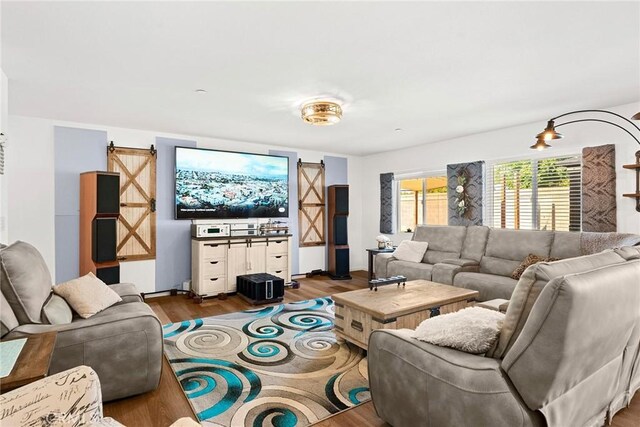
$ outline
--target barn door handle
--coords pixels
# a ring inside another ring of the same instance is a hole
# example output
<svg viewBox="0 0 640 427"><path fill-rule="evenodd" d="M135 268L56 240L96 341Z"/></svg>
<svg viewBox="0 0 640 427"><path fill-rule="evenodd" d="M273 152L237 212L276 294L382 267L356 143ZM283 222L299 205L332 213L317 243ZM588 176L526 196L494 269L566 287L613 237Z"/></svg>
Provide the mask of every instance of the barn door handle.
<svg viewBox="0 0 640 427"><path fill-rule="evenodd" d="M126 261L127 259L127 257L121 256L119 257L117 257L117 261Z"/></svg>
<svg viewBox="0 0 640 427"><path fill-rule="evenodd" d="M121 204L120 202L120 207L126 207L127 205L127 203L122 202Z"/></svg>
<svg viewBox="0 0 640 427"><path fill-rule="evenodd" d="M156 200L157 199L153 198L150 200L151 212L156 212Z"/></svg>

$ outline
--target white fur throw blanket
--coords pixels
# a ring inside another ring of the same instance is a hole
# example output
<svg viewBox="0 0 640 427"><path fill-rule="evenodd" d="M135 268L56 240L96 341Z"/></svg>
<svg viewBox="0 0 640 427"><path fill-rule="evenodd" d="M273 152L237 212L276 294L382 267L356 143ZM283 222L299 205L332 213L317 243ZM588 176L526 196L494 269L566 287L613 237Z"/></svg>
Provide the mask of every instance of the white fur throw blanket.
<svg viewBox="0 0 640 427"><path fill-rule="evenodd" d="M478 307L471 307L453 313L437 316L423 321L413 333L414 338L439 346L453 348L470 354L480 354L488 352L496 341L499 335L505 315L497 311Z"/></svg>

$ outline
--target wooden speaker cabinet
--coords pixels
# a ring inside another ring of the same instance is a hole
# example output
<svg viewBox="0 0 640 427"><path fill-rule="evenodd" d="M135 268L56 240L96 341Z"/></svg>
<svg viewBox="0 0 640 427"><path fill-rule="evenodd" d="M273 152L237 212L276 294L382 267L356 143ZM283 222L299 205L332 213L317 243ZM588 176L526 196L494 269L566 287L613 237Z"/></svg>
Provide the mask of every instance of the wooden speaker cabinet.
<svg viewBox="0 0 640 427"><path fill-rule="evenodd" d="M347 226L349 210L349 189L348 185L333 185L328 187L328 272L330 277L335 280L344 280L351 279L350 272L348 236L348 231Z"/></svg>
<svg viewBox="0 0 640 427"><path fill-rule="evenodd" d="M80 174L79 264L79 276L92 272L107 284L119 283L119 263L117 259L117 225L119 214L119 178L119 173L95 171Z"/></svg>

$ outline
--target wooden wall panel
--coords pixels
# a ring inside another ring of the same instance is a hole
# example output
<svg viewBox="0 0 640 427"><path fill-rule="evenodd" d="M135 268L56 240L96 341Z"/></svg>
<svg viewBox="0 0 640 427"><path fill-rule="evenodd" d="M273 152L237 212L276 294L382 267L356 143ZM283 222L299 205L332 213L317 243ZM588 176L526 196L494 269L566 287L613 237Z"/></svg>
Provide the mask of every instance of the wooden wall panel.
<svg viewBox="0 0 640 427"><path fill-rule="evenodd" d="M312 246L320 246L325 245L325 172L324 163L306 163L298 160L298 172L299 236L299 247Z"/></svg>

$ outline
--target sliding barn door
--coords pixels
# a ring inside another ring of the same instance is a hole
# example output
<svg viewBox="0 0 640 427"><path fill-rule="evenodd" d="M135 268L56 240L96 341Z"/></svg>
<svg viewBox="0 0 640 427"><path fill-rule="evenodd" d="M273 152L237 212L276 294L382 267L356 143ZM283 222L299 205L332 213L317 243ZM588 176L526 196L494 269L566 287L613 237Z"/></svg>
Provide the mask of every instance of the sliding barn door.
<svg viewBox="0 0 640 427"><path fill-rule="evenodd" d="M108 171L120 172L120 215L118 225L117 255L121 261L127 261L155 259L156 253L156 151L151 145L151 149L140 149L116 147L112 143L108 149Z"/></svg>
<svg viewBox="0 0 640 427"><path fill-rule="evenodd" d="M298 165L299 229L299 247L325 245L325 172L324 163L305 163L299 160Z"/></svg>

